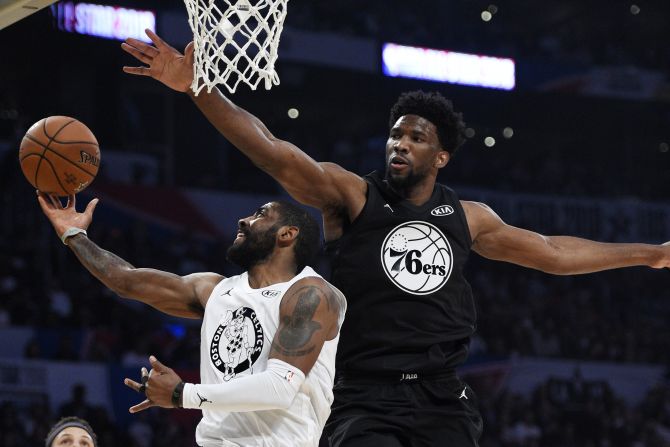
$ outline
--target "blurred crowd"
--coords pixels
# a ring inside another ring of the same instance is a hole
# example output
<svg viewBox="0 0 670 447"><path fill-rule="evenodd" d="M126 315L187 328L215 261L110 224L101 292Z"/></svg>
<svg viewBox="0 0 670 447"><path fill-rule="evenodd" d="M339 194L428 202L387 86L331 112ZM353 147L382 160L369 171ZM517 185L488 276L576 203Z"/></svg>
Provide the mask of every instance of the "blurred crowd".
<svg viewBox="0 0 670 447"><path fill-rule="evenodd" d="M484 434L480 443L481 447L665 447L670 446L670 387L668 383L656 385L638 405L628 404L616 395L605 382L583 380L577 371L572 379L550 379L536 388L530 398L504 391L494 397L484 398L480 403L485 423Z"/></svg>

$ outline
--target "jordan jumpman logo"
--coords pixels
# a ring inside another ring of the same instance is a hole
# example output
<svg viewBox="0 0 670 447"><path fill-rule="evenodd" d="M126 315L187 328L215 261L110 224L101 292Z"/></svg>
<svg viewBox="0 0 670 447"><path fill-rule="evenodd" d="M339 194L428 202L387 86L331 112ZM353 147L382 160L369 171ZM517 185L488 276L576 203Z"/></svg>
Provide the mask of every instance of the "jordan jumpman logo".
<svg viewBox="0 0 670 447"><path fill-rule="evenodd" d="M202 396L198 393L196 393L200 401L199 407L201 407L203 403L207 402L209 403L213 403L212 401L207 399L207 398Z"/></svg>

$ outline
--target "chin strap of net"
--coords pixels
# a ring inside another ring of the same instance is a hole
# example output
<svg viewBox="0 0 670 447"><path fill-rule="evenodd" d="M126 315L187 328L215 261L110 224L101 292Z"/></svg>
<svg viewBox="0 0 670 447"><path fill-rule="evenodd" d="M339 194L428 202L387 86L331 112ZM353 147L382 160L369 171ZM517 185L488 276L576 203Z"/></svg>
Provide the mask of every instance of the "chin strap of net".
<svg viewBox="0 0 670 447"><path fill-rule="evenodd" d="M218 84L224 84L233 94L240 82L247 83L254 91L262 79L266 90L279 83L279 77L274 67L277 59L279 42L287 10L288 0L185 0L189 18L189 23L194 35L194 79L191 87L196 96L204 87L209 92Z"/></svg>

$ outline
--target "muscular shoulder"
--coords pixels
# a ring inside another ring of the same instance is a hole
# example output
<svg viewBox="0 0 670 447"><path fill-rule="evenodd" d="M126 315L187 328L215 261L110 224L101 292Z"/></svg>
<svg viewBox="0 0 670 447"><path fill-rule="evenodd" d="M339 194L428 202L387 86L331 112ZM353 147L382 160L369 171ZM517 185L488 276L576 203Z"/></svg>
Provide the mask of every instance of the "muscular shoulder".
<svg viewBox="0 0 670 447"><path fill-rule="evenodd" d="M494 229L503 223L499 216L486 204L480 202L460 200L460 202L464 211L472 240L475 242L480 235Z"/></svg>

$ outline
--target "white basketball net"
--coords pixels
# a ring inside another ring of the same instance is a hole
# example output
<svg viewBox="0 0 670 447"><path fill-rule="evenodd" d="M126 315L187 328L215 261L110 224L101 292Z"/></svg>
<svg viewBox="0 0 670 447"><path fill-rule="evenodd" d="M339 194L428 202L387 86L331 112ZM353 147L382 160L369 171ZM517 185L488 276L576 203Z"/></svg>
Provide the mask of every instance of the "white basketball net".
<svg viewBox="0 0 670 447"><path fill-rule="evenodd" d="M194 35L194 78L191 87L196 96L205 86L209 92L218 84L224 84L232 94L240 82L247 83L253 91L263 79L266 90L279 83L279 77L274 67L278 54L279 41L287 11L288 0L184 0L188 11L189 23Z"/></svg>

